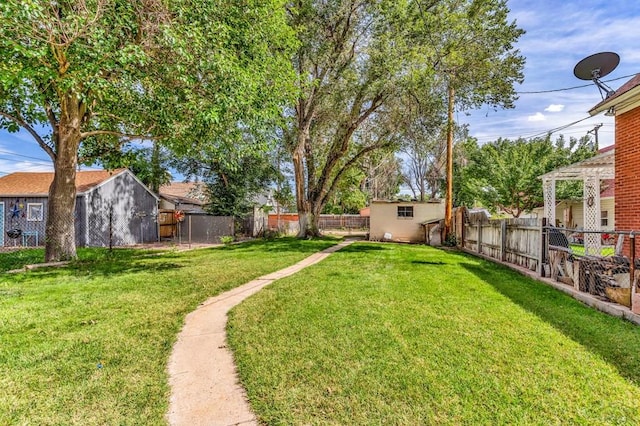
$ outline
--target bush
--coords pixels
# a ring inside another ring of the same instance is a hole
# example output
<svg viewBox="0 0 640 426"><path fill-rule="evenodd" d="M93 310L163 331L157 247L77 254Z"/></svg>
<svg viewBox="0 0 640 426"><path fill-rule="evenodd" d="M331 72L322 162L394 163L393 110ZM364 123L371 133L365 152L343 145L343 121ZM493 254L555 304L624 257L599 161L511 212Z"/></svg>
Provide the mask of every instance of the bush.
<svg viewBox="0 0 640 426"><path fill-rule="evenodd" d="M458 244L457 238L455 234L451 233L448 235L447 235L443 243L444 246L452 247L456 247Z"/></svg>
<svg viewBox="0 0 640 426"><path fill-rule="evenodd" d="M232 236L221 236L220 239L221 243L225 244L223 245L228 245L232 243L234 241L234 237Z"/></svg>

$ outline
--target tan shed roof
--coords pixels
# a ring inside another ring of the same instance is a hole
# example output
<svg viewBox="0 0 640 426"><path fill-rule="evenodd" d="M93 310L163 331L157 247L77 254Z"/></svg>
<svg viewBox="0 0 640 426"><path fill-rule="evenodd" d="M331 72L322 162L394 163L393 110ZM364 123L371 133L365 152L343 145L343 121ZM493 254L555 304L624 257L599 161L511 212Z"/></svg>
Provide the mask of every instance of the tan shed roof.
<svg viewBox="0 0 640 426"><path fill-rule="evenodd" d="M53 172L16 172L0 178L0 196L48 196L48 191L54 176ZM120 173L126 169L119 169L111 171L106 170L90 171L78 171L76 175L76 188L78 193L83 193L97 186L111 177Z"/></svg>

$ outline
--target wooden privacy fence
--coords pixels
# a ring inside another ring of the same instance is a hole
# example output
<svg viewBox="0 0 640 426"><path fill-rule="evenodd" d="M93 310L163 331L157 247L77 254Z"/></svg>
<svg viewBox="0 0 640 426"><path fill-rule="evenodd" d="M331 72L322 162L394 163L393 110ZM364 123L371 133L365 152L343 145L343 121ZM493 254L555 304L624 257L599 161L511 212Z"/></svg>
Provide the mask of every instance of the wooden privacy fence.
<svg viewBox="0 0 640 426"><path fill-rule="evenodd" d="M542 254L541 238L542 232L542 224L540 219L504 219L490 220L484 215L471 213L464 223L460 245L465 249L499 260L525 267L531 270L540 271L540 261Z"/></svg>
<svg viewBox="0 0 640 426"><path fill-rule="evenodd" d="M323 214L319 216L318 227L322 230L347 229L356 229L369 230L369 217L357 215L335 215ZM268 219L268 225L269 229L277 229L292 232L297 232L299 228L298 225L298 217L297 213L289 213L285 214L269 214Z"/></svg>

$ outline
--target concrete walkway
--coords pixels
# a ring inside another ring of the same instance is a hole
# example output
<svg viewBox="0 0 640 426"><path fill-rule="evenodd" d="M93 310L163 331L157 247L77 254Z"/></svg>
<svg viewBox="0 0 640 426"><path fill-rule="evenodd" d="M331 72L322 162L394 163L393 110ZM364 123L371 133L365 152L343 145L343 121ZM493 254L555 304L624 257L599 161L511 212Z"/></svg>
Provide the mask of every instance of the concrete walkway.
<svg viewBox="0 0 640 426"><path fill-rule="evenodd" d="M184 326L178 337L168 364L169 382L171 389L170 403L167 419L171 425L187 425L191 426L204 425L256 425L257 421L248 404L245 392L238 380L232 354L226 346L226 327L228 311L248 297L274 281L291 275L310 265L320 262L332 253L352 243L355 240L346 240L321 252L312 255L292 266L259 278L215 297L209 299L186 317Z"/></svg>

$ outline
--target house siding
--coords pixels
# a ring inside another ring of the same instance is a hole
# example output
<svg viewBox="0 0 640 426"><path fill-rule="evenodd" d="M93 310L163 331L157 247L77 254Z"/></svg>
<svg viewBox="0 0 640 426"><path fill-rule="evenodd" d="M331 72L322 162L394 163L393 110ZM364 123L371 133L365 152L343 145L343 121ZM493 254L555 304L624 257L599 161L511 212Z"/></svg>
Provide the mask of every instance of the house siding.
<svg viewBox="0 0 640 426"><path fill-rule="evenodd" d="M556 225L560 227L564 227L572 229L579 229L584 227L584 200L576 200L574 201L562 201L557 204L556 209ZM616 229L615 222L615 197L601 198L601 211L606 211L607 213L608 224L605 226L600 226L599 229L605 231L611 231ZM571 204L572 215L572 219L571 223L565 223L565 210L566 212ZM544 213L544 208L540 207L532 210L536 217L543 217Z"/></svg>
<svg viewBox="0 0 640 426"><path fill-rule="evenodd" d="M424 227L420 224L426 221L444 218L445 203L378 202L373 202L370 207L370 239L375 241L384 239L384 233L391 234L391 240L401 242L425 242L425 234ZM398 217L398 207L413 207L413 217Z"/></svg>
<svg viewBox="0 0 640 426"><path fill-rule="evenodd" d="M615 215L616 228L622 230L636 230L640 229L640 184L640 170L637 166L640 162L640 118L640 107L616 116L615 186L616 190Z"/></svg>
<svg viewBox="0 0 640 426"><path fill-rule="evenodd" d="M38 245L43 245L46 225L46 214L48 206L48 199L45 197L0 197L0 202L4 203L4 217L2 218L4 227L4 246L18 246L24 243L28 245L35 245L36 240L35 236L37 232ZM28 204L42 204L42 221L31 221L27 220L27 208ZM9 238L5 232L12 229L20 229L23 233L27 232L32 235L23 239L22 236L16 239ZM18 217L13 217L13 207L18 204L19 212Z"/></svg>
<svg viewBox="0 0 640 426"><path fill-rule="evenodd" d="M84 243L89 246L115 246L130 245L158 240L157 227L157 199L128 172L117 175L83 195L87 200L78 204L79 206L87 204L83 225L87 228L79 231L86 235Z"/></svg>

